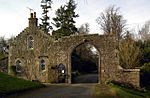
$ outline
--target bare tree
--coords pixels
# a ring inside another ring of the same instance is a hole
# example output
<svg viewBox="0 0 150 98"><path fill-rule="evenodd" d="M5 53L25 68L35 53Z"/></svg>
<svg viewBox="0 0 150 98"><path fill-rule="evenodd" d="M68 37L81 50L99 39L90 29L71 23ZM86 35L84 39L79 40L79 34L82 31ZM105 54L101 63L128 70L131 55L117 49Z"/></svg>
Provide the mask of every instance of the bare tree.
<svg viewBox="0 0 150 98"><path fill-rule="evenodd" d="M135 41L133 39L131 35L131 33L130 35L128 31L127 34L124 39L121 40L119 46L119 51L120 61L120 65L124 68L133 68L137 66L138 66L141 55L140 47L137 46Z"/></svg>
<svg viewBox="0 0 150 98"><path fill-rule="evenodd" d="M143 27L139 30L139 34L142 40L146 41L150 40L150 20L146 22Z"/></svg>
<svg viewBox="0 0 150 98"><path fill-rule="evenodd" d="M96 20L98 24L99 24L101 29L102 29L104 34L117 34L115 35L119 37L117 38L121 38L123 30L124 30L126 21L122 18L124 17L119 13L119 8L115 8L115 6L111 6L107 8L105 12L102 12L98 18Z"/></svg>
<svg viewBox="0 0 150 98"><path fill-rule="evenodd" d="M84 25L83 23L79 29L79 34L88 34L90 30L89 25L89 23L84 23Z"/></svg>

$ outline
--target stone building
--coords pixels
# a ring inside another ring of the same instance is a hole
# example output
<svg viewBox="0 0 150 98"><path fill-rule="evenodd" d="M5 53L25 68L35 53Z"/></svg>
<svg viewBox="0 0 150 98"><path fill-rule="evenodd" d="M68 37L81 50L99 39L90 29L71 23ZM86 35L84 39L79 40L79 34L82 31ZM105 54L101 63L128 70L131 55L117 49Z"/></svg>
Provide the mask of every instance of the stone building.
<svg viewBox="0 0 150 98"><path fill-rule="evenodd" d="M59 70L59 65L63 65L63 68L61 69L65 75L65 82L67 83L71 83L71 59L72 51L78 46L82 44L87 43L93 45L98 51L100 55L99 54L98 67L98 83L103 83L107 80L109 79L122 82L130 83L136 86L139 86L139 70L137 69L124 69L119 66L119 61L118 50L116 49L117 45L116 38L114 35L100 35L96 34L88 35L76 35L68 36L55 40L49 33L41 31L38 27L38 20L36 17L36 13L31 13L29 20L29 26L22 31L14 40L15 41L10 44L9 57L9 74L18 76L19 77L31 80L37 80L41 82L54 83L58 82Z"/></svg>

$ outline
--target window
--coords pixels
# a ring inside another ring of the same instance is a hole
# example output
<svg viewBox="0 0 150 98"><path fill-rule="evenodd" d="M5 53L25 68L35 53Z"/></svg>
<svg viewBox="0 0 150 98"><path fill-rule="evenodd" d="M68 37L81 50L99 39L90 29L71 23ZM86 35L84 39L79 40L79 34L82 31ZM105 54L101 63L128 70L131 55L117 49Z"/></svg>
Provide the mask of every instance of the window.
<svg viewBox="0 0 150 98"><path fill-rule="evenodd" d="M33 43L34 41L32 36L31 35L28 39L28 49L33 49Z"/></svg>
<svg viewBox="0 0 150 98"><path fill-rule="evenodd" d="M41 71L45 70L45 61L46 60L42 59L40 61L40 69Z"/></svg>
<svg viewBox="0 0 150 98"><path fill-rule="evenodd" d="M16 62L16 72L21 73L22 71L21 62L22 61L18 60Z"/></svg>

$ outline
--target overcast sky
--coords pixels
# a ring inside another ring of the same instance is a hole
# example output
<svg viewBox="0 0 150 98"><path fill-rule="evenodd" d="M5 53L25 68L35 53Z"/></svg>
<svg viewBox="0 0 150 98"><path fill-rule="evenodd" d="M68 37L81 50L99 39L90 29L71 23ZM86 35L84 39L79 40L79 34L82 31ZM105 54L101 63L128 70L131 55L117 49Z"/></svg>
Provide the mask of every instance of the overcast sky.
<svg viewBox="0 0 150 98"><path fill-rule="evenodd" d="M142 25L146 21L150 19L150 0L75 0L78 5L77 6L76 13L80 14L78 15L80 16L76 19L76 26L79 27L80 27L81 24L88 22L90 25L90 32L93 33L99 33L101 32L96 22L96 19L100 14L102 12L109 6L111 5L115 5L116 7L120 7L120 13L125 17L123 18L127 20L128 28L136 28L136 29ZM15 36L21 32L24 28L28 26L28 20L30 12L28 8L27 10L27 7L34 9L37 13L37 17L40 18L41 16L42 11L40 5L40 1L42 0L0 0L0 36L5 36L5 38L8 38L12 36L12 35ZM52 9L50 12L50 16L53 17L54 17L55 12L60 6L61 5L65 4L65 3L70 0L53 0Z"/></svg>

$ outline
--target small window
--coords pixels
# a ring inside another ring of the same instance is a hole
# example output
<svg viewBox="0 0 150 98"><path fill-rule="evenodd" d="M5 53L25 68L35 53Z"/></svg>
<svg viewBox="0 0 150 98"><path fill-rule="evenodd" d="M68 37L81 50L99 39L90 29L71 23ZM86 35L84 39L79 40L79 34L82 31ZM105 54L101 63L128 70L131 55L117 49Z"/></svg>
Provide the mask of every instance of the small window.
<svg viewBox="0 0 150 98"><path fill-rule="evenodd" d="M45 61L46 60L42 59L40 61L40 70L42 71L46 69L45 67L46 65L45 66Z"/></svg>
<svg viewBox="0 0 150 98"><path fill-rule="evenodd" d="M28 49L33 49L33 43L34 41L32 36L31 35L28 39Z"/></svg>
<svg viewBox="0 0 150 98"><path fill-rule="evenodd" d="M21 62L22 61L18 60L16 62L16 72L21 73L22 71Z"/></svg>

